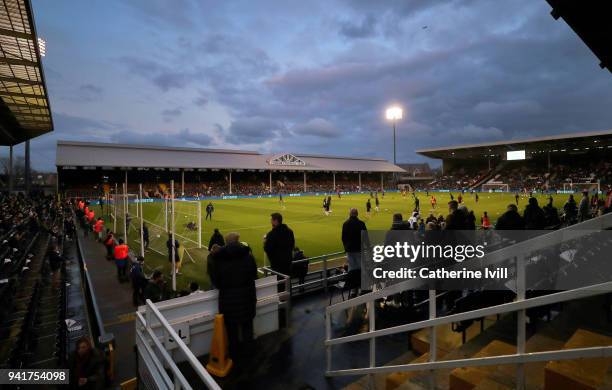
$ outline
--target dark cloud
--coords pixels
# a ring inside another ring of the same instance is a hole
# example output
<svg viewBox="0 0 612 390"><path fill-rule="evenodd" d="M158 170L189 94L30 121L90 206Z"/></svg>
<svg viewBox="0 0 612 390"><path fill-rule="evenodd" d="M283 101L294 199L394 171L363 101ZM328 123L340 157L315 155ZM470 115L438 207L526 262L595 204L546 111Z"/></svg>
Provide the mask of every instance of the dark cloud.
<svg viewBox="0 0 612 390"><path fill-rule="evenodd" d="M292 127L291 131L294 135L311 136L326 138L334 138L338 137L342 134L342 130L333 125L332 123L322 118L314 118L305 123L296 125Z"/></svg>
<svg viewBox="0 0 612 390"><path fill-rule="evenodd" d="M349 38L365 38L373 36L376 32L377 20L374 15L368 14L358 23L350 20L344 20L340 22L339 33L343 36Z"/></svg>
<svg viewBox="0 0 612 390"><path fill-rule="evenodd" d="M119 57L119 62L123 64L130 74L149 80L156 86L164 92L167 92L173 89L181 89L187 86L192 80L194 76L191 72L181 69L176 69L171 66L152 60L129 56Z"/></svg>
<svg viewBox="0 0 612 390"><path fill-rule="evenodd" d="M197 106L199 107L203 107L207 105L209 101L209 99L202 93L200 93L197 97L193 99L193 103Z"/></svg>
<svg viewBox="0 0 612 390"><path fill-rule="evenodd" d="M92 84L82 84L79 88L80 91L91 94L96 95L100 95L103 91L104 90L100 87Z"/></svg>
<svg viewBox="0 0 612 390"><path fill-rule="evenodd" d="M182 110L178 108L174 108L172 109L166 109L161 112L161 114L164 119L164 121L169 122L178 117L182 114Z"/></svg>
<svg viewBox="0 0 612 390"><path fill-rule="evenodd" d="M159 145L164 146L187 146L198 147L209 146L213 143L213 139L207 133L201 132L195 132L186 128L175 133L171 132L153 133L144 133L127 130L118 131L110 136L110 140L113 142L128 144Z"/></svg>
<svg viewBox="0 0 612 390"><path fill-rule="evenodd" d="M228 129L224 132L225 140L232 144L253 144L260 143L272 140L286 133L286 130L284 126L269 118L257 117L249 117L247 118L241 118L232 122Z"/></svg>

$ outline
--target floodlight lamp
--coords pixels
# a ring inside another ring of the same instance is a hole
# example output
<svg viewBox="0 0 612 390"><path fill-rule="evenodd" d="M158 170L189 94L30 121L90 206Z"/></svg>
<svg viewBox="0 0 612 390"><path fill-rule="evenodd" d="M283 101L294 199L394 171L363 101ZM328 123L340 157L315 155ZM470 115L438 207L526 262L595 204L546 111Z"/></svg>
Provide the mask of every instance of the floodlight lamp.
<svg viewBox="0 0 612 390"><path fill-rule="evenodd" d="M401 107L397 106L389 107L386 111L386 118L389 120L398 120L402 119L403 115L403 111Z"/></svg>

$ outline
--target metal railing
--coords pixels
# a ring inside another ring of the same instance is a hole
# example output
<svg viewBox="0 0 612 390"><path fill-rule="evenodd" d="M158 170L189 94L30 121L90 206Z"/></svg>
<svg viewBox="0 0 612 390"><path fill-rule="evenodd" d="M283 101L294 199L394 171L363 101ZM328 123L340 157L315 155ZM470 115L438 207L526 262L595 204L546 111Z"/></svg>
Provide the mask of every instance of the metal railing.
<svg viewBox="0 0 612 390"><path fill-rule="evenodd" d="M429 319L391 327L379 330L375 330L375 314L374 305L376 300L404 291L421 287L424 282L417 280L409 280L345 301L327 307L325 317L326 377L414 371L430 371L430 386L435 387L434 370L471 366L482 366L502 364L517 364L516 388L524 390L525 384L524 364L539 361L600 357L612 357L612 346L569 349L529 353L525 352L526 338L526 310L537 307L605 294L612 292L612 281L606 282L532 298L525 298L526 286L525 257L535 250L542 249L569 239L574 239L590 233L594 230L602 230L612 228L612 213L588 221L562 229L492 252L487 258L487 266L512 259L516 267L516 301L446 316L436 317L436 290L429 290ZM441 361L437 361L437 345L435 327L463 321L517 311L517 354ZM376 338L429 328L429 362L384 366L376 366ZM362 304L367 304L369 320L369 331L362 333L334 338L332 334L332 315ZM334 370L332 366L332 347L340 345L369 339L369 367Z"/></svg>
<svg viewBox="0 0 612 390"><path fill-rule="evenodd" d="M98 345L103 346L110 344L114 342L114 335L105 331L102 315L101 315L98 304L94 286L89 272L87 266L87 262L83 253L80 234L79 236L78 232L75 236L77 247L82 278L85 283L85 288L84 290L90 316L94 318L94 332L97 337L96 341Z"/></svg>
<svg viewBox="0 0 612 390"><path fill-rule="evenodd" d="M148 373L155 387L159 389L189 390L194 389L183 374L154 331L154 318L161 326L163 334L162 340L167 336L175 342L178 348L184 355L192 368L207 389L220 390L220 387L160 312L153 302L147 298L145 317L140 312L136 312L136 334L138 350L149 369ZM172 377L168 374L168 370L172 373ZM161 355L163 362L159 360ZM199 385L194 388L201 388Z"/></svg>
<svg viewBox="0 0 612 390"><path fill-rule="evenodd" d="M277 275L277 281L267 285L271 285L284 286L284 291L278 293L279 303L279 308L283 308L285 312L285 317L286 321L285 326L288 327L290 320L291 296L291 279L289 276L273 270L267 267L258 268L258 272L263 274L265 278L266 277L272 275Z"/></svg>
<svg viewBox="0 0 612 390"><path fill-rule="evenodd" d="M272 274L281 275L285 277L290 288L287 288L286 291L291 291L293 296L296 289L303 289L311 287L318 287L323 288L327 293L330 283L341 280L346 277L346 273L336 274L329 275L330 271L338 267L330 266L331 262L346 258L345 252L341 251L293 261L291 266L293 267L302 263L308 263L309 270L303 279L309 279L303 283L291 283L291 279L298 279L298 276L284 275L272 270L270 266L266 266L259 268L259 273L266 275ZM310 269L318 266L322 268L310 271Z"/></svg>

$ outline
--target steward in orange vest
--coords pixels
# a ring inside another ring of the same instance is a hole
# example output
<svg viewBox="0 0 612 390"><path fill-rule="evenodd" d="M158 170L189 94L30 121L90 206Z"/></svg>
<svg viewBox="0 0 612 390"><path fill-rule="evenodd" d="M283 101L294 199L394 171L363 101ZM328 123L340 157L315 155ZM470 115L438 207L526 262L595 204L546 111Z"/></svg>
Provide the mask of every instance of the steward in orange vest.
<svg viewBox="0 0 612 390"><path fill-rule="evenodd" d="M119 239L118 244L114 248L114 253L115 263L117 267L117 273L119 282L122 283L128 281L127 272L127 268L129 257L129 249L122 239Z"/></svg>
<svg viewBox="0 0 612 390"><path fill-rule="evenodd" d="M487 214L487 212L484 212L484 214L481 220L482 220L482 228L485 229L490 229L492 225L491 224L490 220Z"/></svg>

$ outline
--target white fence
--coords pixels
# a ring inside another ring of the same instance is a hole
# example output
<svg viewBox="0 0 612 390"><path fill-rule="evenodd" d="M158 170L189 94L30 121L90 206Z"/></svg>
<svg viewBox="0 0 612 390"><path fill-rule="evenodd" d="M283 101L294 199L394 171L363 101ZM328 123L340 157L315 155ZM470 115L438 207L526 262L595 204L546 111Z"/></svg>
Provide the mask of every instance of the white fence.
<svg viewBox="0 0 612 390"><path fill-rule="evenodd" d="M218 290L211 290L157 303L147 300L146 306L141 306L136 313L136 343L139 361L138 374L142 387L149 390L166 389L221 389L206 370L198 358L209 352L214 329L214 318L218 311ZM257 303L254 324L255 337L276 331L279 327L279 310L282 292L278 292L278 284L284 284L285 280L277 280L276 275L256 280ZM188 381L178 365L187 362L200 379L198 383Z"/></svg>

